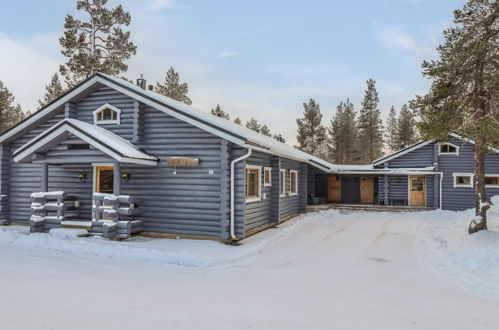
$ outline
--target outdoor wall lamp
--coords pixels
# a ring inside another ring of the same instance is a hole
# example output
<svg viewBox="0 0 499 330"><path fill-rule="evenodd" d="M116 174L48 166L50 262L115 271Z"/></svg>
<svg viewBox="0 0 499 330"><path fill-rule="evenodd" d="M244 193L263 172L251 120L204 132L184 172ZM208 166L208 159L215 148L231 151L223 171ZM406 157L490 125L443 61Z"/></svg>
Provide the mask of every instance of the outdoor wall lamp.
<svg viewBox="0 0 499 330"><path fill-rule="evenodd" d="M79 175L78 173L78 177L81 184L82 183L86 182L87 176L88 175L84 173L80 173Z"/></svg>
<svg viewBox="0 0 499 330"><path fill-rule="evenodd" d="M123 173L121 176L122 181L124 182L128 182L130 178L130 174L128 173Z"/></svg>

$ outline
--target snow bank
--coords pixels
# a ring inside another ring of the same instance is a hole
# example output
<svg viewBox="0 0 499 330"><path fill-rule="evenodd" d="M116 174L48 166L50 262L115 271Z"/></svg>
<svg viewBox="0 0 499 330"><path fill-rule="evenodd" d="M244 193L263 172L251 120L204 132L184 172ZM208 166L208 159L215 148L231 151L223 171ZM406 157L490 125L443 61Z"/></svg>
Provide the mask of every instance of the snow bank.
<svg viewBox="0 0 499 330"><path fill-rule="evenodd" d="M84 232L65 229L53 230L48 234L42 233L29 234L29 227L14 226L0 227L0 246L7 247L46 250L78 255L88 255L103 258L130 260L191 267L197 267L228 266L240 260L257 254L267 246L289 236L305 224L316 221L333 220L338 211L324 211L300 216L280 225L278 229L266 231L244 240L242 245L235 247L212 241L173 239L154 239L143 237L132 238L121 242L111 241L97 237L77 237Z"/></svg>
<svg viewBox="0 0 499 330"><path fill-rule="evenodd" d="M425 224L421 231L418 246L420 256L447 278L459 285L478 294L490 297L499 297L499 197L495 195L492 199L492 206L488 214L489 230L469 235L467 231L469 223L474 217L474 210L459 212L436 211L428 214L432 215Z"/></svg>

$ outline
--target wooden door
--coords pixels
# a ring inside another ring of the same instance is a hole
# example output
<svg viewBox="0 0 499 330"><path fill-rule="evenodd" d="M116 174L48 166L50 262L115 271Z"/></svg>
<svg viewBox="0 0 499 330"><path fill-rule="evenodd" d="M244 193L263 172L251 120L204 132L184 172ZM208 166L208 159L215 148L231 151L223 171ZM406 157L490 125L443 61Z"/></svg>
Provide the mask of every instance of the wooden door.
<svg viewBox="0 0 499 330"><path fill-rule="evenodd" d="M331 202L341 202L341 179L337 176L330 176L329 179L329 194L328 194L330 203Z"/></svg>
<svg viewBox="0 0 499 330"><path fill-rule="evenodd" d="M410 195L409 197L410 201L410 205L415 206L426 206L426 183L425 176L409 176L409 187Z"/></svg>
<svg viewBox="0 0 499 330"><path fill-rule="evenodd" d="M95 173L95 192L113 194L114 190L114 170L113 166L96 166Z"/></svg>
<svg viewBox="0 0 499 330"><path fill-rule="evenodd" d="M360 190L360 197L361 203L372 204L374 203L374 178L372 177L361 177Z"/></svg>

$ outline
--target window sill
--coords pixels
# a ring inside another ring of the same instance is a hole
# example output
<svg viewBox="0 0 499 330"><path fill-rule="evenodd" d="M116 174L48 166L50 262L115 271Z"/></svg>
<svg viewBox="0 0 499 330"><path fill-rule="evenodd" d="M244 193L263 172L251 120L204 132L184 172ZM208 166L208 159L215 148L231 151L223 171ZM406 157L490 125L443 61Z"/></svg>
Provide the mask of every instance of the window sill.
<svg viewBox="0 0 499 330"><path fill-rule="evenodd" d="M94 125L117 125L121 124L117 121L98 121L94 122Z"/></svg>
<svg viewBox="0 0 499 330"><path fill-rule="evenodd" d="M454 188L473 188L473 186L471 185L454 185Z"/></svg>
<svg viewBox="0 0 499 330"><path fill-rule="evenodd" d="M271 184L264 184L263 187L271 187Z"/></svg>
<svg viewBox="0 0 499 330"><path fill-rule="evenodd" d="M297 191L296 193L290 193L289 196L294 196L298 195Z"/></svg>
<svg viewBox="0 0 499 330"><path fill-rule="evenodd" d="M251 203L261 202L261 197L253 197L251 198L246 198L245 202L246 204Z"/></svg>

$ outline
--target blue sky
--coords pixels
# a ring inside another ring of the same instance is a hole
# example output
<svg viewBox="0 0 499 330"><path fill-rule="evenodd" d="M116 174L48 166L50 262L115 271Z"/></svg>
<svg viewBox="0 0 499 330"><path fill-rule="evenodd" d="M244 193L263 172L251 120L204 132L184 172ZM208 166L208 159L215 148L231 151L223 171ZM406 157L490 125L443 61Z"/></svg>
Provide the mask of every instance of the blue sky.
<svg viewBox="0 0 499 330"><path fill-rule="evenodd" d="M338 103L349 97L359 110L367 78L376 78L380 99L380 108L385 116L392 104L397 108L417 94L424 92L430 84L421 74L420 62L436 57L435 47L442 41L442 30L452 23L452 10L462 7L465 1L455 0L302 1L228 1L217 0L205 1L159 0L123 1L110 0L111 7L120 3L132 14L132 39L138 47L138 53L129 63L128 77L134 79L142 72L151 84L161 79L172 64L190 86L190 95L196 107L208 111L218 103L233 116L247 120L252 116L271 127L273 132L282 133L292 143L295 139L296 125L295 120L302 112L302 103L313 97L320 103L324 117L323 121L328 124ZM57 39L62 35L65 14L79 15L75 7L76 1L60 0L40 1L30 0L0 3L0 78L15 95L25 110L36 108L37 100L42 97L45 85L63 60Z"/></svg>

